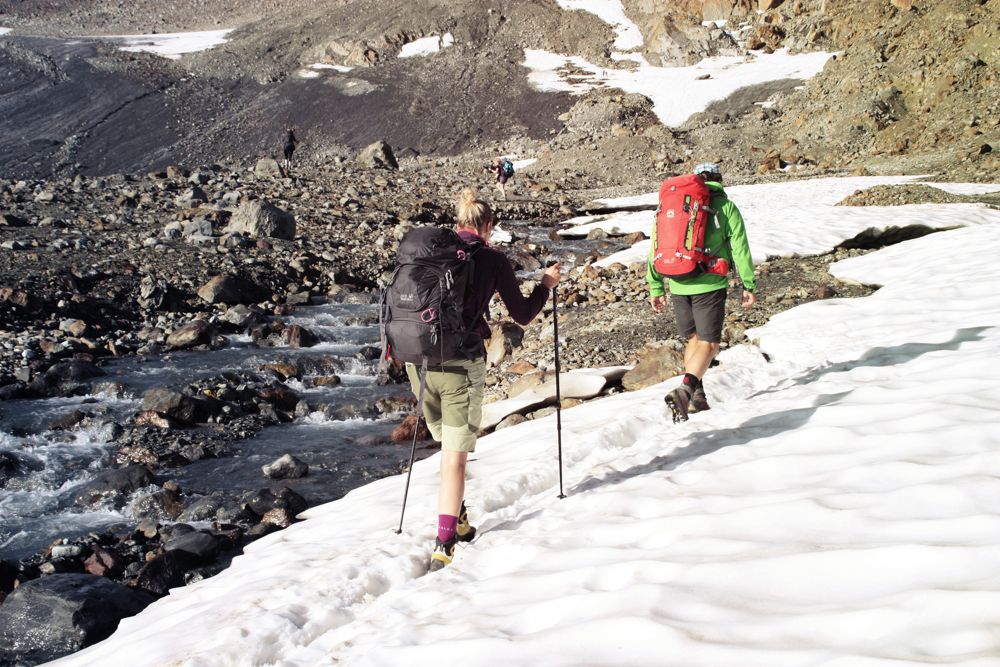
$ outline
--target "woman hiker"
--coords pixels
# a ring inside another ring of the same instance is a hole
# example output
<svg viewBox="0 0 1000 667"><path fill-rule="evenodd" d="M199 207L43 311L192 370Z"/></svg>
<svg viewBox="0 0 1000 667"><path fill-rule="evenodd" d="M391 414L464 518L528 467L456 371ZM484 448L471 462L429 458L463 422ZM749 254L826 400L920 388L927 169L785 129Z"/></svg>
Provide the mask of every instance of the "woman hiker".
<svg viewBox="0 0 1000 667"><path fill-rule="evenodd" d="M512 265L502 252L487 245L495 222L492 209L470 190L465 190L457 206L457 232L464 241L484 244L474 255L474 278L463 309L468 322L474 318L469 335L459 353L461 358L448 361L448 366L465 372L427 372L424 392L423 411L431 435L442 445L438 505L438 531L429 571L439 570L451 562L457 541L471 541L476 530L469 523L464 502L465 471L468 454L474 451L480 423L486 366L484 339L491 337L484 314L494 293L498 293L513 319L525 326L539 314L560 278L559 264L548 267L528 297L523 296ZM407 363L406 368L414 393L419 393L420 380L417 366Z"/></svg>

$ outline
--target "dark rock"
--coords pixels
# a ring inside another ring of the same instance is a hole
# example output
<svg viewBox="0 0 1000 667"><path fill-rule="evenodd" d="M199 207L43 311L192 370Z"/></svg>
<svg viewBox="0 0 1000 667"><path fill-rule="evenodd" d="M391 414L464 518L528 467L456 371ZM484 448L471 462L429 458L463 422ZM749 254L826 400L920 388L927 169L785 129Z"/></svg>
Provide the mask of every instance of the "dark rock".
<svg viewBox="0 0 1000 667"><path fill-rule="evenodd" d="M291 479L300 478L308 474L309 466L305 463L290 454L286 454L269 464L262 466L262 470L265 475L272 479Z"/></svg>
<svg viewBox="0 0 1000 667"><path fill-rule="evenodd" d="M116 551L104 548L96 544L91 547L93 553L84 561L84 569L89 573L93 575L114 578L121 576L125 569L126 562Z"/></svg>
<svg viewBox="0 0 1000 667"><path fill-rule="evenodd" d="M120 496L149 485L153 482L153 476L149 469L143 466L134 464L117 469L109 470L99 474L92 480L82 485L74 494L77 503L84 505L91 505L109 496ZM120 497L115 499L121 501Z"/></svg>
<svg viewBox="0 0 1000 667"><path fill-rule="evenodd" d="M283 336L284 342L288 347L297 348L312 347L318 343L318 339L313 333L299 325L290 325L284 329Z"/></svg>
<svg viewBox="0 0 1000 667"><path fill-rule="evenodd" d="M244 501L244 505L258 516L263 516L273 509L287 509L293 516L305 511L309 505L305 499L299 494L286 487L281 487L277 492L267 489L262 489L249 495Z"/></svg>
<svg viewBox="0 0 1000 667"><path fill-rule="evenodd" d="M207 562L215 558L229 542L210 533L201 531L194 531L174 536L164 542L163 547L167 552L176 551L182 551L192 555L202 562Z"/></svg>
<svg viewBox="0 0 1000 667"><path fill-rule="evenodd" d="M195 421L197 406L195 399L175 390L167 388L155 388L147 391L143 397L143 410L155 412L182 423L189 424Z"/></svg>
<svg viewBox="0 0 1000 667"><path fill-rule="evenodd" d="M341 378L336 375L328 375L326 376L318 376L312 379L312 384L314 387L337 386L341 384Z"/></svg>
<svg viewBox="0 0 1000 667"><path fill-rule="evenodd" d="M291 389L284 385L278 384L270 386L261 388L258 393L261 398L278 409L282 410L291 411L295 409L301 398Z"/></svg>
<svg viewBox="0 0 1000 667"><path fill-rule="evenodd" d="M179 549L161 553L144 565L137 575L136 584L139 588L159 596L166 595L171 588L175 588L185 585L185 573L199 564L199 558L193 554Z"/></svg>
<svg viewBox="0 0 1000 667"><path fill-rule="evenodd" d="M75 573L71 574L56 574L25 582L9 595L0 610L0 662L7 664L35 664L55 659L105 639L113 633L121 619L135 615L153 601L153 597L143 592L130 589L103 577Z"/></svg>
<svg viewBox="0 0 1000 667"><path fill-rule="evenodd" d="M262 158L257 161L254 170L254 175L259 178L283 178L283 173L278 161L272 158Z"/></svg>

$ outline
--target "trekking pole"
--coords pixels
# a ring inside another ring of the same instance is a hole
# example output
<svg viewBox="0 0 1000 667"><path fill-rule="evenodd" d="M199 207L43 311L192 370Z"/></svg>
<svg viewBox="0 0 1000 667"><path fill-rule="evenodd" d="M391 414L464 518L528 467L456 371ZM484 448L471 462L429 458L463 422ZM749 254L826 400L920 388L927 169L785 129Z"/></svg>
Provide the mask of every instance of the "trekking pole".
<svg viewBox="0 0 1000 667"><path fill-rule="evenodd" d="M426 382L427 364L426 357L423 361L420 372L420 382L415 416L414 429L407 478L404 493L399 525L398 529L395 531L397 535L402 533L403 520L406 506L414 462L416 445L422 411L422 404Z"/></svg>
<svg viewBox="0 0 1000 667"><path fill-rule="evenodd" d="M558 331L558 287L554 285L552 294L553 298L553 316L555 371L556 375L556 399L557 435L559 470L559 493L558 498L562 499L566 497L563 491L563 477L562 454L561 431L561 401L560 378L559 344Z"/></svg>

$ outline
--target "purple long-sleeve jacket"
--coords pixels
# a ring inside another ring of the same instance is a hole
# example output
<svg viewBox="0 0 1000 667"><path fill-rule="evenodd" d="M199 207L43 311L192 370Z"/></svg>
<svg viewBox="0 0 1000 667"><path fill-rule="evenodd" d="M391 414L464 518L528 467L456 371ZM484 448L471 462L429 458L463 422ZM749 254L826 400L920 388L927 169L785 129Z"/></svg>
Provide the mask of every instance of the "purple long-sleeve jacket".
<svg viewBox="0 0 1000 667"><path fill-rule="evenodd" d="M542 309L551 291L539 282L527 298L522 295L513 267L507 257L498 250L485 246L476 251L474 258L475 265L472 291L465 303L464 314L468 320L479 315L472 328L474 333L462 348L463 356L470 359L482 357L485 352L482 340L490 338L490 330L485 317L489 303L494 293L499 293L511 316L519 324L527 326ZM486 242L480 236L470 230L459 230L458 234L466 242Z"/></svg>

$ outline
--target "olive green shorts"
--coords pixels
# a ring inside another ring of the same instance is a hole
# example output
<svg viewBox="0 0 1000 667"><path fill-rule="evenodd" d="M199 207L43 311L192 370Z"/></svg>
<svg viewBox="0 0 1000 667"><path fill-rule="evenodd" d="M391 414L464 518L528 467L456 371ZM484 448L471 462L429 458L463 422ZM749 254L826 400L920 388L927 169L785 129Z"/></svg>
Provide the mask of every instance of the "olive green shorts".
<svg viewBox="0 0 1000 667"><path fill-rule="evenodd" d="M474 452L477 435L481 421L485 374L485 359L472 360L454 360L446 362L445 366L458 372L428 371L423 400L423 413L429 430L434 439L440 442L444 450L463 452ZM407 362L406 369L414 395L419 396L420 386L419 369L413 364Z"/></svg>

